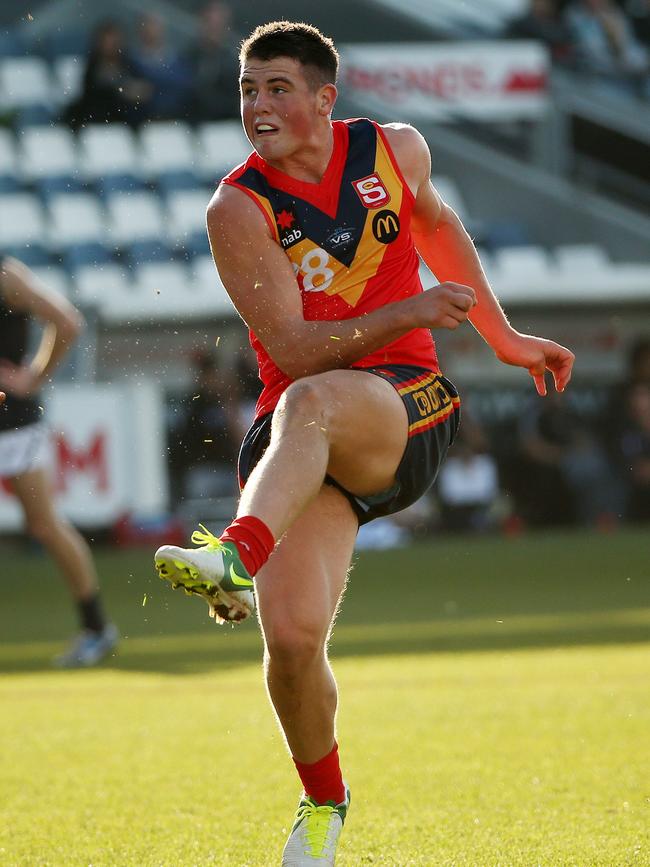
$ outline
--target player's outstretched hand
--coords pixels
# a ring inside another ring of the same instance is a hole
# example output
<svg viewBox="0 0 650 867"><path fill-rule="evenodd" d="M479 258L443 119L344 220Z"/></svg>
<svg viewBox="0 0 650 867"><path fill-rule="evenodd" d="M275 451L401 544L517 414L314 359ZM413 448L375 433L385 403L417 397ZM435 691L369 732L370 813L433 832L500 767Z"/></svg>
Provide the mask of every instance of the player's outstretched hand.
<svg viewBox="0 0 650 867"><path fill-rule="evenodd" d="M476 296L474 291L471 287L451 282L445 282L437 285L419 295L413 296L409 301L417 306L417 318L419 327L455 329L469 318L469 314L476 303Z"/></svg>
<svg viewBox="0 0 650 867"><path fill-rule="evenodd" d="M571 377L575 356L570 350L550 340L516 333L508 343L507 347L496 352L497 357L504 363L526 368L533 379L539 395L545 396L547 392L544 375L547 369L552 373L556 389L559 393L564 391Z"/></svg>
<svg viewBox="0 0 650 867"><path fill-rule="evenodd" d="M3 404L6 398L6 394L5 393L0 391L0 406Z"/></svg>

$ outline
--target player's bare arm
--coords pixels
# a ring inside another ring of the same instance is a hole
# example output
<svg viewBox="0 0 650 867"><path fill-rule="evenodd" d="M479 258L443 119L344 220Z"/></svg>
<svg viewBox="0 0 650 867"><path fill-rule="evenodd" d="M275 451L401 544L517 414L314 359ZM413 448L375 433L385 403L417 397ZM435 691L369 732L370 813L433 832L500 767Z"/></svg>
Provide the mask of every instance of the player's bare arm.
<svg viewBox="0 0 650 867"><path fill-rule="evenodd" d="M43 286L32 271L17 260L7 257L3 266L2 292L4 300L13 310L27 313L45 325L40 343L32 360L24 365L16 365L5 360L0 363L0 385L9 392L22 397L35 393L49 377L72 346L84 325L83 317L67 299Z"/></svg>
<svg viewBox="0 0 650 867"><path fill-rule="evenodd" d="M470 321L491 347L501 362L526 368L534 379L537 390L541 395L545 395L544 371L551 370L558 391L563 391L570 379L574 356L569 350L552 341L521 334L511 327L486 277L472 241L455 212L441 198L431 183L431 156L425 140L417 130L406 125L396 124L385 127L386 134L408 184L416 198L412 221L412 230L417 249L429 268L443 284L453 281L473 287L477 302L469 314Z"/></svg>
<svg viewBox="0 0 650 867"><path fill-rule="evenodd" d="M346 367L417 327L454 328L466 320L474 300L473 292L465 287L447 286L439 290L434 301L426 306L419 303L416 297L385 306L360 317L334 321L308 321L304 319L298 284L287 256L274 238L257 206L241 191L224 185L218 190L208 208L207 223L213 256L221 278L239 314L260 340L278 367L293 379L333 369Z"/></svg>

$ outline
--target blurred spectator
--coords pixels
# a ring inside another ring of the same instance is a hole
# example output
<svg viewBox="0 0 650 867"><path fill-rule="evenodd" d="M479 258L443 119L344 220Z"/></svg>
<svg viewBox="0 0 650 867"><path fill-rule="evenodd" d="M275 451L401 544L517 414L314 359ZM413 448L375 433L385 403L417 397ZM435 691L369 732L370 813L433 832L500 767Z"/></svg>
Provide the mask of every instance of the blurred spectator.
<svg viewBox="0 0 650 867"><path fill-rule="evenodd" d="M565 11L565 17L574 42L577 68L623 88L645 95L647 86L648 66L648 54L637 40L631 26L621 9L611 0L573 0Z"/></svg>
<svg viewBox="0 0 650 867"><path fill-rule="evenodd" d="M195 42L188 51L186 59L190 69L193 83L189 114L189 119L197 123L239 117L239 103L238 78L239 72L238 53L229 28L231 13L230 9L225 3L214 0L202 8L198 22L199 32Z"/></svg>
<svg viewBox="0 0 650 867"><path fill-rule="evenodd" d="M137 40L133 58L134 65L139 75L149 83L151 91L146 108L149 119L157 120L176 119L183 116L192 85L190 69L176 50L169 45L165 23L161 17L152 13L146 13L141 18L137 28Z"/></svg>
<svg viewBox="0 0 650 867"><path fill-rule="evenodd" d="M635 486L634 477L643 474L643 470L637 471L633 470L635 452L643 453L643 390L650 390L650 337L641 337L632 343L628 355L627 367L622 381L615 383L611 389L600 427L612 464L616 472L615 487L620 503L620 510L628 518L630 510L635 513L637 508L634 502L640 494L632 496L630 488Z"/></svg>
<svg viewBox="0 0 650 867"><path fill-rule="evenodd" d="M650 384L639 381L629 388L626 395L624 411L624 419L619 440L619 451L626 490L626 518L633 521L650 521Z"/></svg>
<svg viewBox="0 0 650 867"><path fill-rule="evenodd" d="M507 26L504 35L508 38L537 40L547 46L554 62L566 62L571 58L572 52L571 34L566 23L560 14L556 0L530 0L528 10L523 14L511 20Z"/></svg>
<svg viewBox="0 0 650 867"><path fill-rule="evenodd" d="M179 480L183 495L191 499L230 496L236 493L236 482L234 472L240 441L240 427L237 414L239 391L236 380L219 367L215 358L209 353L200 353L195 360L195 383L182 403L180 423L173 433L174 442L171 450L174 474Z"/></svg>
<svg viewBox="0 0 650 867"><path fill-rule="evenodd" d="M499 483L496 462L488 452L484 433L466 414L453 447L441 468L437 488L443 529L451 531L483 531L495 526L495 507L499 494Z"/></svg>
<svg viewBox="0 0 650 867"><path fill-rule="evenodd" d="M626 7L626 12L636 38L645 48L647 51L650 50L650 0L628 0Z"/></svg>
<svg viewBox="0 0 650 867"><path fill-rule="evenodd" d="M643 337L636 340L633 344L630 350L628 368L627 383L631 385L641 382L650 385L650 338Z"/></svg>
<svg viewBox="0 0 650 867"><path fill-rule="evenodd" d="M541 525L565 524L576 520L584 525L595 526L611 525L618 511L612 472L603 447L584 420L571 410L563 395L550 391L544 399L537 399L523 416L519 429L519 467L517 488L514 492L518 502L518 508L525 521Z"/></svg>
<svg viewBox="0 0 650 867"><path fill-rule="evenodd" d="M99 123L120 122L135 126L144 119L144 107L152 93L151 85L138 75L125 47L124 34L118 22L107 20L98 25L91 40L91 45L87 60L80 97L66 108L63 119L75 130L87 123Z"/></svg>

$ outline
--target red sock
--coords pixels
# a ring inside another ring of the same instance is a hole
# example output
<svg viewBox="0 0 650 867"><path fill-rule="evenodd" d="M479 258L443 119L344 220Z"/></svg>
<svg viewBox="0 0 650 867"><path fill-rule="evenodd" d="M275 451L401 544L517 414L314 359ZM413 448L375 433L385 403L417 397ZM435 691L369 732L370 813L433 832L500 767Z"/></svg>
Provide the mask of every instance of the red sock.
<svg viewBox="0 0 650 867"><path fill-rule="evenodd" d="M345 789L339 764L338 745L336 741L331 751L317 762L310 764L303 763L293 759L304 788L306 794L321 806L329 801L339 804L345 800Z"/></svg>
<svg viewBox="0 0 650 867"><path fill-rule="evenodd" d="M227 527L220 537L221 541L230 541L235 544L241 560L249 575L253 577L266 562L272 552L275 545L275 540L271 532L264 522L253 516L244 516L236 519Z"/></svg>

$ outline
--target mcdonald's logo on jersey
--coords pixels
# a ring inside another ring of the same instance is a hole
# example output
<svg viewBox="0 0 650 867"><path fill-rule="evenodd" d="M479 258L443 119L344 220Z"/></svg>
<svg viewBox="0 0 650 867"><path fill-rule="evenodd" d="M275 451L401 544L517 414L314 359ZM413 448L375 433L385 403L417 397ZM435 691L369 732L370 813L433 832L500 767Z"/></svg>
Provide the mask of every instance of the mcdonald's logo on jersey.
<svg viewBox="0 0 650 867"><path fill-rule="evenodd" d="M390 200L390 195L380 177L376 172L361 179L351 182L354 188L366 208L375 209L387 204Z"/></svg>
<svg viewBox="0 0 650 867"><path fill-rule="evenodd" d="M376 240L383 244L388 244L394 241L398 237L400 230L400 224L398 215L394 212L390 210L382 210L373 217L372 228L373 234Z"/></svg>

